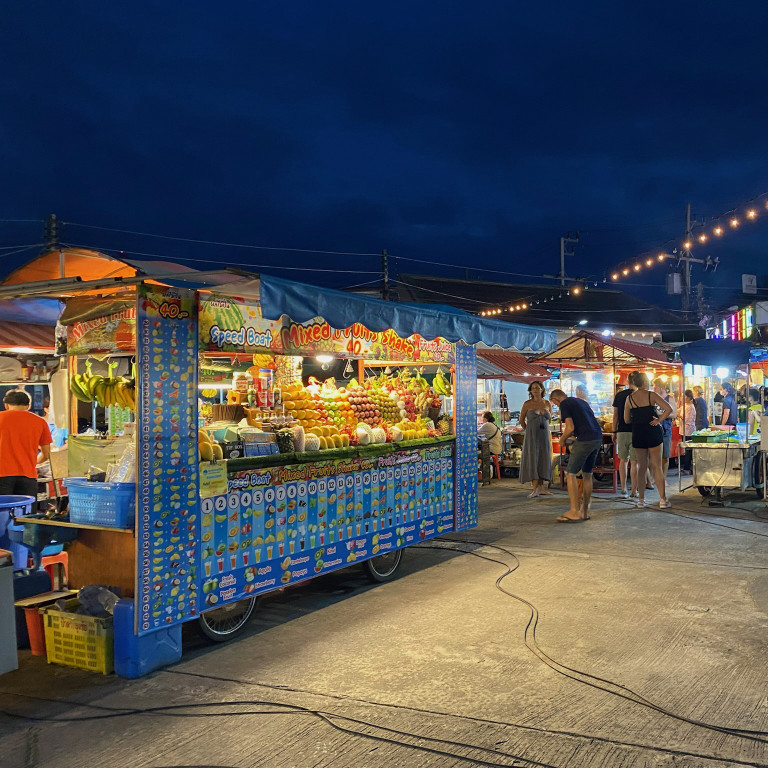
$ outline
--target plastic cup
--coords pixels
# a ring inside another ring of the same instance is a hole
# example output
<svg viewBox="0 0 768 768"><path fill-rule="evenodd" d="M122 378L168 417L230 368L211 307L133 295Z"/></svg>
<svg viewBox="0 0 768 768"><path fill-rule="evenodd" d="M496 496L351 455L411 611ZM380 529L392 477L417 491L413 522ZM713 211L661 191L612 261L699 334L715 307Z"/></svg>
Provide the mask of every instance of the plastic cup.
<svg viewBox="0 0 768 768"><path fill-rule="evenodd" d="M221 573L223 572L224 563L224 559L223 557L219 557L218 556L217 561L218 572Z"/></svg>

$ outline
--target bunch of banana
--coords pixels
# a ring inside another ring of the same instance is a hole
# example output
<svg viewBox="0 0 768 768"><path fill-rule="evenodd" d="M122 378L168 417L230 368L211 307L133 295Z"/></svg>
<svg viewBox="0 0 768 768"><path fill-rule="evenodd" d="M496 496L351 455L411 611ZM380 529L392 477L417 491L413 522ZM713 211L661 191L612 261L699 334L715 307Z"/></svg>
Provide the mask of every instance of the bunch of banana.
<svg viewBox="0 0 768 768"><path fill-rule="evenodd" d="M125 377L115 378L111 377L106 378L98 374L93 375L88 362L86 373L72 375L70 382L70 390L75 397L84 402L95 402L101 407L108 407L112 405L136 410L135 380Z"/></svg>
<svg viewBox="0 0 768 768"><path fill-rule="evenodd" d="M437 394L445 396L452 396L452 387L450 382L439 369L433 380L433 388Z"/></svg>
<svg viewBox="0 0 768 768"><path fill-rule="evenodd" d="M264 353L256 353L258 354L253 354L252 358L253 366L263 369L269 368L273 366L274 362L272 355Z"/></svg>

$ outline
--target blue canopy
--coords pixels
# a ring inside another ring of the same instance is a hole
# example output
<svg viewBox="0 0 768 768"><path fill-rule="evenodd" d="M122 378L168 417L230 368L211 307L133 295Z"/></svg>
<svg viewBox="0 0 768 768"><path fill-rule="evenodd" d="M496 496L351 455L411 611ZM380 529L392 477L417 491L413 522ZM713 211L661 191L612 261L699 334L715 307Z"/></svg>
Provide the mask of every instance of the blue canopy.
<svg viewBox="0 0 768 768"><path fill-rule="evenodd" d="M701 340L682 345L677 348L681 362L688 364L731 368L749 363L752 346L751 342L714 338Z"/></svg>
<svg viewBox="0 0 768 768"><path fill-rule="evenodd" d="M259 299L263 317L274 321L285 315L295 322L303 323L320 316L333 327L341 329L360 323L372 331L379 332L390 328L403 338L416 333L427 339L442 337L453 343L460 341L473 345L479 342L507 349L541 351L548 352L556 347L556 334L554 330L484 319L454 308L450 312L431 305L407 304L385 301L357 294L322 288L265 275L260 275Z"/></svg>
<svg viewBox="0 0 768 768"><path fill-rule="evenodd" d="M62 305L57 299L41 298L0 299L0 321L55 326L62 310Z"/></svg>

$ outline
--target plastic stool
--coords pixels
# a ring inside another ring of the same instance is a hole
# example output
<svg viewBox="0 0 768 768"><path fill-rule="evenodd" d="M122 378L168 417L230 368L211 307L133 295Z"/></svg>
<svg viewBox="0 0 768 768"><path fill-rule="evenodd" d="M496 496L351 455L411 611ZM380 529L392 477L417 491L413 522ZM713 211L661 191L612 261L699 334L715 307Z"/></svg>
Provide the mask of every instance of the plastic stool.
<svg viewBox="0 0 768 768"><path fill-rule="evenodd" d="M495 479L501 479L501 474L499 458L499 454L491 454L490 459L495 468Z"/></svg>
<svg viewBox="0 0 768 768"><path fill-rule="evenodd" d="M51 580L54 590L65 588L68 584L68 553L63 551L59 554L42 557L41 564L42 568L47 572ZM62 574L63 576L63 584L62 581Z"/></svg>

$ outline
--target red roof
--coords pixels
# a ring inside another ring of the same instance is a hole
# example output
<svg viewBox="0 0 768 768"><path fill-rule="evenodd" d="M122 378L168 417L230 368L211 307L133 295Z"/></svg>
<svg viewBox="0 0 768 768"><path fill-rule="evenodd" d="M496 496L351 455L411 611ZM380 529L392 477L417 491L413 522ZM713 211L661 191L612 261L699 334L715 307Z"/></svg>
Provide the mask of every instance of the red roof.
<svg viewBox="0 0 768 768"><path fill-rule="evenodd" d="M537 362L559 362L575 364L592 364L634 363L640 361L649 361L671 365L665 352L650 345L612 337L603 337L587 331L580 331L559 344L555 350L539 357Z"/></svg>
<svg viewBox="0 0 768 768"><path fill-rule="evenodd" d="M37 350L41 352L51 351L55 350L55 327L12 322L2 322L0 326L0 349L7 351L12 351L16 348L25 348Z"/></svg>
<svg viewBox="0 0 768 768"><path fill-rule="evenodd" d="M549 379L552 375L542 366L531 363L521 354L513 351L486 349L477 349L477 356L490 363L498 369L507 374L504 378L522 382L540 381ZM482 365L478 365L478 378L500 378L491 372L483 373Z"/></svg>

